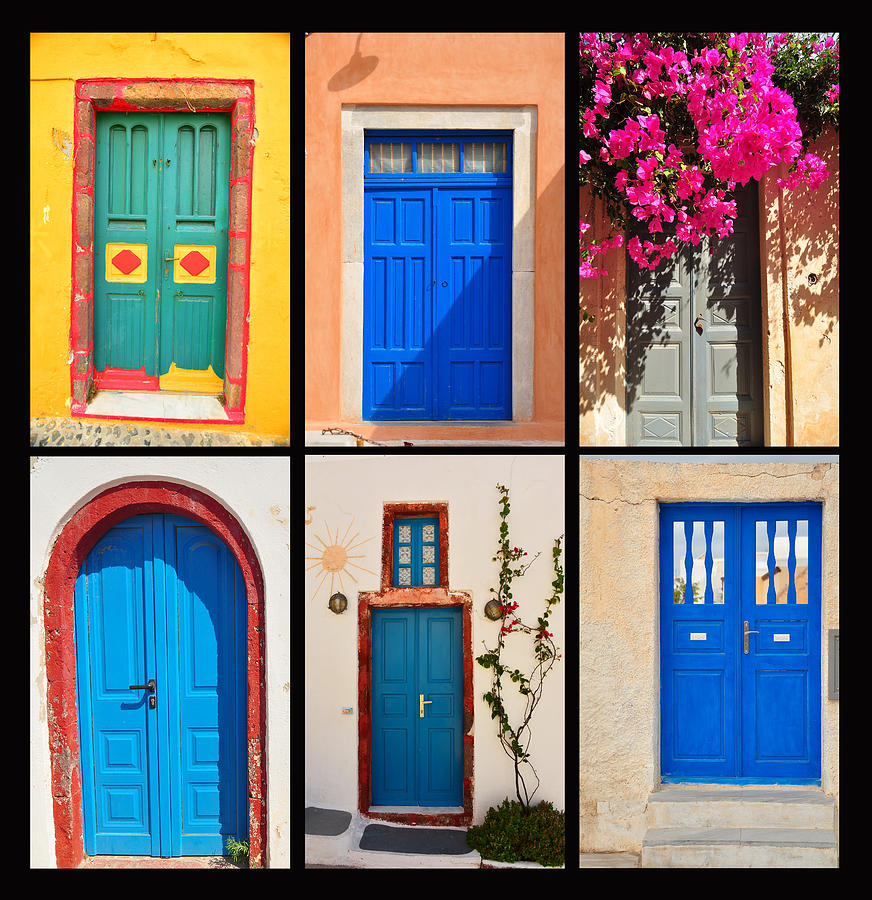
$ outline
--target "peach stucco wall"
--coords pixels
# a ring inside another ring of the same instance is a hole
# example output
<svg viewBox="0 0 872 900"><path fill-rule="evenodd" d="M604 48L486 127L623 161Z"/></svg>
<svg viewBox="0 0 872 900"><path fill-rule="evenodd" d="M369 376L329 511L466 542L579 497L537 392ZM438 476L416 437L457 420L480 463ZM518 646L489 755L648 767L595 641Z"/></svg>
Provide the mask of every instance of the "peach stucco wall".
<svg viewBox="0 0 872 900"><path fill-rule="evenodd" d="M341 109L348 104L537 107L535 241L533 420L515 427L531 440L563 440L564 398L564 301L565 289L564 38L562 34L329 34L315 33L305 39L305 164L306 428L315 429L355 425L355 431L372 438L397 435L384 427L341 421L342 240ZM500 428L453 428L449 431L453 438L500 436ZM415 426L406 437L438 437L439 426Z"/></svg>
<svg viewBox="0 0 872 900"><path fill-rule="evenodd" d="M762 179L759 190L764 418L766 446L839 446L839 133L830 129L811 147L826 163L830 175L823 185L814 191L803 185L787 192L779 189L775 181L786 173L782 166ZM581 308L595 319L581 323L579 332L580 444L623 446L625 421L625 301L626 257L624 249L613 249L599 259L609 276L580 281ZM611 233L600 202L584 187L580 188L579 215L593 227L587 234L597 241Z"/></svg>

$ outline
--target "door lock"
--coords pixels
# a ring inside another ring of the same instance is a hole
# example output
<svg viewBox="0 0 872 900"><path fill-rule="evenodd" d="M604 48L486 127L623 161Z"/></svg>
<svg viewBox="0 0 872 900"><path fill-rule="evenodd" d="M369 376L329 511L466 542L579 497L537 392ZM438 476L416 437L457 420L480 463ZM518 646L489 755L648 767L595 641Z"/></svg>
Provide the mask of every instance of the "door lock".
<svg viewBox="0 0 872 900"><path fill-rule="evenodd" d="M703 328L705 321L702 316L702 314L698 314L694 323L694 327L698 332L698 333L702 334Z"/></svg>
<svg viewBox="0 0 872 900"><path fill-rule="evenodd" d="M434 701L430 701L424 700L424 695L422 692L419 696L419 717L424 719L424 704L428 704Z"/></svg>
<svg viewBox="0 0 872 900"><path fill-rule="evenodd" d="M744 643L744 653L746 656L749 652L749 633L761 633L757 630L749 630L749 621L744 621L743 629Z"/></svg>

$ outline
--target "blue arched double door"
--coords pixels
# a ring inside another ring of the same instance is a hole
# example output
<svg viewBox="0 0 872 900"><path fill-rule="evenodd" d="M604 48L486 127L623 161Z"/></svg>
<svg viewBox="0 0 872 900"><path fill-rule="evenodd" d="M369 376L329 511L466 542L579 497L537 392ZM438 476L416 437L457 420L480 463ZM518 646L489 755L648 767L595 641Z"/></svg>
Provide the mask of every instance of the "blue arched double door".
<svg viewBox="0 0 872 900"><path fill-rule="evenodd" d="M222 854L228 837L244 840L248 835L246 707L245 591L240 569L228 547L207 527L177 515L140 515L119 523L98 541L81 567L75 591L77 691L85 852L89 854L175 856Z"/></svg>

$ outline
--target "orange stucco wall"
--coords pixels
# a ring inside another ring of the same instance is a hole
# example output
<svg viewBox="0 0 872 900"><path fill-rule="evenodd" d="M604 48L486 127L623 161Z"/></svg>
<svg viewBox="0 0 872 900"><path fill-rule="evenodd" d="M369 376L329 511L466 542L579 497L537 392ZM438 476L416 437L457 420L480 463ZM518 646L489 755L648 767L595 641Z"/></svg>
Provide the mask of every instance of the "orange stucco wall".
<svg viewBox="0 0 872 900"><path fill-rule="evenodd" d="M535 266L533 421L514 426L511 437L563 441L565 289L564 35L560 34L314 34L305 39L305 110L306 428L342 427L340 408L341 284L342 229L341 214L341 111L343 104L537 106L538 131L536 147ZM499 437L500 428L453 428L449 432L454 439ZM414 426L404 437L439 437L439 426ZM385 427L361 425L354 430L373 438L384 437Z"/></svg>

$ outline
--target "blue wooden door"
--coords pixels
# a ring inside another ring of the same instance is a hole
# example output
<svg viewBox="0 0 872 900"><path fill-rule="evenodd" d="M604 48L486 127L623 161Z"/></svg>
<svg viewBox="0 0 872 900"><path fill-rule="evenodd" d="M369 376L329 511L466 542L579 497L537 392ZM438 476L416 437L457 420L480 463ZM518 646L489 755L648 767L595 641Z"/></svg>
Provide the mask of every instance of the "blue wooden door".
<svg viewBox="0 0 872 900"><path fill-rule="evenodd" d="M511 420L511 265L512 221L511 142L506 135L369 133L365 142L363 384L362 415L370 420Z"/></svg>
<svg viewBox="0 0 872 900"><path fill-rule="evenodd" d="M135 516L112 528L91 550L77 579L75 595L77 686L85 850L86 854L173 856L222 854L227 837L248 837L246 718L245 592L239 568L225 544L206 527L176 515Z"/></svg>
<svg viewBox="0 0 872 900"><path fill-rule="evenodd" d="M372 806L462 806L462 621L458 608L393 608L373 610L372 622Z"/></svg>
<svg viewBox="0 0 872 900"><path fill-rule="evenodd" d="M365 354L363 376L364 419L433 419L434 377L432 251L432 199L430 190L396 189L367 190L365 197L365 311L364 338Z"/></svg>
<svg viewBox="0 0 872 900"><path fill-rule="evenodd" d="M230 156L230 121L220 113L104 113L96 114L94 217L94 358L96 386L111 389L167 390L218 393L223 389L226 335Z"/></svg>
<svg viewBox="0 0 872 900"><path fill-rule="evenodd" d="M791 503L787 505L743 507L742 512L742 546L748 556L742 572L742 646L740 656L742 667L742 771L748 775L820 778L821 507ZM750 558L753 547L753 568Z"/></svg>
<svg viewBox="0 0 872 900"><path fill-rule="evenodd" d="M820 778L820 507L812 504L765 505L680 504L661 507L660 581L661 587L661 774L664 780L738 780L813 781Z"/></svg>
<svg viewBox="0 0 872 900"><path fill-rule="evenodd" d="M511 297L511 188L440 188L437 193L436 304L437 419L511 419L511 309L507 299Z"/></svg>

